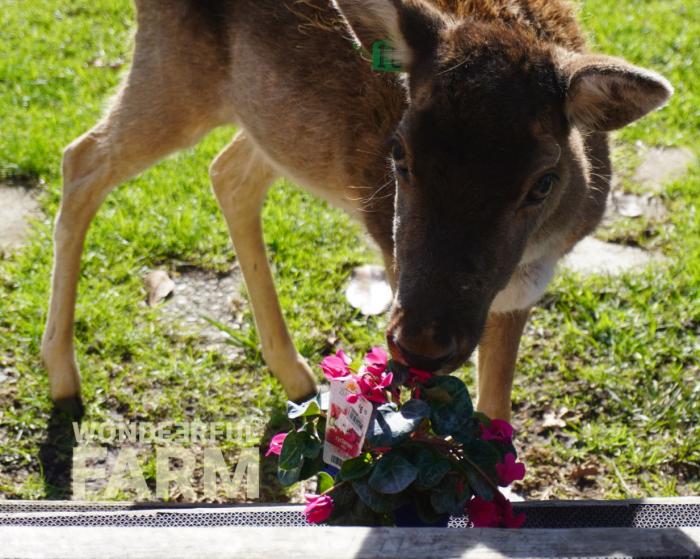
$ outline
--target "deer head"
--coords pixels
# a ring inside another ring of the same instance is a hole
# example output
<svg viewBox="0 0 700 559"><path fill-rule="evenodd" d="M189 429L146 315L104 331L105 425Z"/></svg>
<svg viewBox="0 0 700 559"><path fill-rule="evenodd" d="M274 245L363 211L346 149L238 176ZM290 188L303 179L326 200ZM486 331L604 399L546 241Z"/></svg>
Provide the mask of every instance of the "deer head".
<svg viewBox="0 0 700 559"><path fill-rule="evenodd" d="M383 39L393 46L393 58L402 66L409 104L391 141L390 155L396 178L394 237L397 286L388 335L391 347L408 365L445 373L461 365L477 346L488 314L518 268L548 252L557 258L594 225L581 222L600 219L582 210L591 201L591 162L586 143L591 136L605 142L603 133L626 125L665 103L673 90L663 77L617 58L577 53L537 37L532 30L474 18L458 20L421 0L335 0L357 41L370 52L374 43Z"/></svg>

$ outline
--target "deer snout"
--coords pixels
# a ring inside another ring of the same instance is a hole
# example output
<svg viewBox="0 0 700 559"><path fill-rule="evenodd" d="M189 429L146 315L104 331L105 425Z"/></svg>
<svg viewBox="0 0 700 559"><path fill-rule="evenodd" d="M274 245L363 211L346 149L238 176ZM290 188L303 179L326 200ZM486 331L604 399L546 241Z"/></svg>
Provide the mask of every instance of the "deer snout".
<svg viewBox="0 0 700 559"><path fill-rule="evenodd" d="M442 343L436 340L431 328L412 335L406 335L400 327L387 333L388 344L393 359L410 367L429 372L437 372L444 368L454 359L457 349L457 344L451 339L446 343Z"/></svg>

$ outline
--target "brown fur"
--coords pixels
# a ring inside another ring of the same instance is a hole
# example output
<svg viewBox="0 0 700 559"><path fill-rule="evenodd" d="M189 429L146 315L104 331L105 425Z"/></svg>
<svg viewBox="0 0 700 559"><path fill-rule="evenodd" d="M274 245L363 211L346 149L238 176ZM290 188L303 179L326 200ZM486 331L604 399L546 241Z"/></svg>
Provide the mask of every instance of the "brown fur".
<svg viewBox="0 0 700 559"><path fill-rule="evenodd" d="M660 104L667 95L665 81L631 66L586 58L584 41L568 3L551 0L337 0L338 9L327 0L139 0L136 45L132 68L105 119L66 148L64 159L64 196L56 227L52 301L42 348L55 400L79 394L79 377L73 351L73 315L81 249L87 227L110 189L174 151L193 144L213 127L235 122L241 131L210 167L213 187L227 221L253 305L265 358L291 398L305 397L316 388L310 369L294 348L283 320L265 253L259 214L267 189L282 174L362 220L379 246L397 291L388 338L398 358L446 372L463 363L479 341L490 312L491 335L483 337L481 351L494 366L480 367L480 376L492 374L499 379L481 399L480 407L504 418L521 327L496 318L510 287L535 272L533 262L558 258L596 225L603 211L610 173L604 129L623 124ZM356 37L368 51L376 38L389 38L404 59L408 77L374 72L350 38ZM522 199L548 168L560 175L555 192L538 208L521 209ZM387 157L396 142L401 144L406 160L393 162ZM631 98L634 105L621 119L609 117ZM407 165L407 177L395 180L394 165Z"/></svg>

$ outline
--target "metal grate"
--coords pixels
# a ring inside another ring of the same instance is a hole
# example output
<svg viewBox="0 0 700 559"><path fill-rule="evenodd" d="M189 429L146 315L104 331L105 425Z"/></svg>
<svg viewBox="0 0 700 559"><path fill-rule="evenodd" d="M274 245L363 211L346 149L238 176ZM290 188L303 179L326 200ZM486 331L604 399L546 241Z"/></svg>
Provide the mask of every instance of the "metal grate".
<svg viewBox="0 0 700 559"><path fill-rule="evenodd" d="M530 528L655 528L700 527L700 504L638 504L616 505L574 505L563 507L548 506L544 503L524 509L528 514L525 527ZM519 507L513 506L516 511Z"/></svg>
<svg viewBox="0 0 700 559"><path fill-rule="evenodd" d="M160 503L135 504L131 503L37 502L0 501L0 526L92 526L141 527L234 526L243 527L250 526L267 527L308 526L300 506L272 506L171 505ZM526 528L655 528L700 527L700 502L665 504L622 502L618 504L582 503L568 503L564 505L545 501L514 505L515 513L527 512ZM448 526L453 528L470 527L468 517L453 517Z"/></svg>

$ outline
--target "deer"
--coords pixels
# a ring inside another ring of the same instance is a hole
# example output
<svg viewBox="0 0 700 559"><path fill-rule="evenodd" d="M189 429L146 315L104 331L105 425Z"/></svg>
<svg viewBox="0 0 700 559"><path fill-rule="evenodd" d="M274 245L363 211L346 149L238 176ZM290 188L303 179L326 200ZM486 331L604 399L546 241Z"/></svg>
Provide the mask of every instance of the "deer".
<svg viewBox="0 0 700 559"><path fill-rule="evenodd" d="M110 191L177 150L193 146L214 127L234 124L237 133L210 165L211 185L227 224L252 307L264 360L291 400L301 401L318 393L315 375L292 341L279 304L263 238L261 211L269 187L282 176L340 208L362 223L380 251L394 294L385 333L393 359L405 365L439 374L454 372L477 351L477 409L493 418L510 420L512 386L519 345L531 307L540 299L560 259L600 223L611 183L608 135L665 104L674 90L664 77L619 58L589 52L573 8L563 0L135 0L137 25L132 63L103 119L65 148L62 161L63 195L55 226L51 297L41 352L55 405L80 404L80 376L74 352L73 327L81 254L89 224ZM393 71L380 71L371 64L371 52L382 44Z"/></svg>

